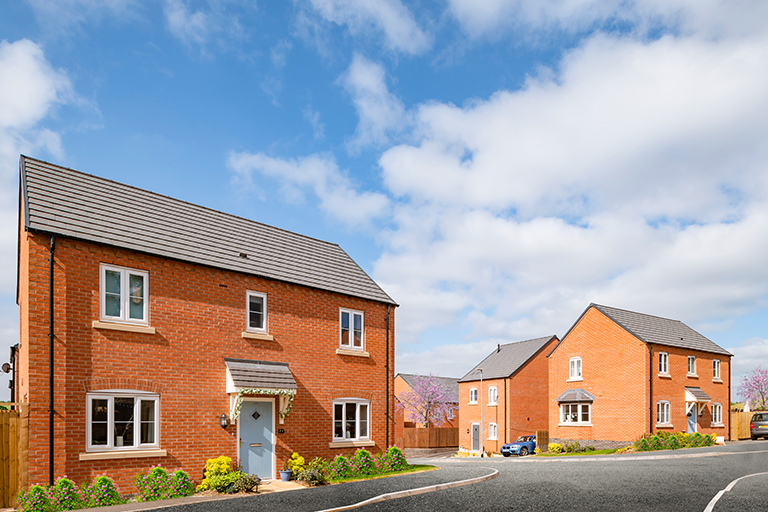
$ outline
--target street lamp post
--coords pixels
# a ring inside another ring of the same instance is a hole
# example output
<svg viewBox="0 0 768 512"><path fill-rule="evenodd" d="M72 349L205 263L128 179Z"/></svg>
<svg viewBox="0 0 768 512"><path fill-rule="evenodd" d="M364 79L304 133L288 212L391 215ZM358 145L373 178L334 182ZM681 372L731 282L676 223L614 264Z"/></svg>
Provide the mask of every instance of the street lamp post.
<svg viewBox="0 0 768 512"><path fill-rule="evenodd" d="M483 432L484 432L483 411L483 400L484 396L483 387L483 368L477 368L480 373L480 390L478 399L480 403L480 445L481 457L485 456L484 455Z"/></svg>

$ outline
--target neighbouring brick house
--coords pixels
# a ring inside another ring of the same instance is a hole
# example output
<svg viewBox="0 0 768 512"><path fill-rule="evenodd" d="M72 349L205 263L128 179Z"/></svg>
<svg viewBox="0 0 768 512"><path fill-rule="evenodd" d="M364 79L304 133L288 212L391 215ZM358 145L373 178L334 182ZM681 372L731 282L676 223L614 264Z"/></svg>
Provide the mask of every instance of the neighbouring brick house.
<svg viewBox="0 0 768 512"><path fill-rule="evenodd" d="M699 432L729 438L730 368L731 354L694 330L679 321L595 304L591 304L549 355L549 423L550 441L574 440L600 447L625 445L648 433L663 431Z"/></svg>
<svg viewBox="0 0 768 512"><path fill-rule="evenodd" d="M547 355L559 340L555 335L501 345L463 377L459 382L459 438L460 448L479 452L481 444L484 451L499 452L503 444L514 441L520 435L533 434L538 430L548 428L548 372Z"/></svg>
<svg viewBox="0 0 768 512"><path fill-rule="evenodd" d="M135 473L159 464L169 468L183 467L199 480L206 459L223 455L240 459L245 470L267 479L294 450L309 458L351 454L358 446L383 451L393 438L393 415L394 301L336 244L329 243L108 180L22 156L18 250L18 297L20 324L17 400L29 403L29 482L48 482L50 468L56 478L65 474L79 482L106 472L128 491ZM49 331L53 338L53 456L51 469L49 446Z"/></svg>
<svg viewBox="0 0 768 512"><path fill-rule="evenodd" d="M454 407L448 413L447 417L440 422L433 425L434 427L451 428L457 428L459 424L459 379L455 378L398 373L395 377L394 384L395 396L396 404L400 404L400 395L412 389L415 384L417 378L426 378L435 379L451 398L451 403ZM417 423L408 410L406 406L402 407L398 405L395 412L395 436L396 444L403 447L401 439L403 438L404 428L418 428L424 426Z"/></svg>

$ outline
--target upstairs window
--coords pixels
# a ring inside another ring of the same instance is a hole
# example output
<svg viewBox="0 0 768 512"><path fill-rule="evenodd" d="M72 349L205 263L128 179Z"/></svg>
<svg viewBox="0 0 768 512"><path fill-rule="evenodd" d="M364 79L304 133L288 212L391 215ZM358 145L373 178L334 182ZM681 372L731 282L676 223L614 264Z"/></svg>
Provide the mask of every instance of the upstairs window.
<svg viewBox="0 0 768 512"><path fill-rule="evenodd" d="M668 353L664 352L659 352L659 374L667 375L669 374L668 367Z"/></svg>
<svg viewBox="0 0 768 512"><path fill-rule="evenodd" d="M688 356L687 360L688 362L687 371L689 375L696 375L696 357L694 356Z"/></svg>
<svg viewBox="0 0 768 512"><path fill-rule="evenodd" d="M368 400L353 399L341 399L333 402L333 425L333 441L347 441L365 439L370 437L369 430L370 404Z"/></svg>
<svg viewBox="0 0 768 512"><path fill-rule="evenodd" d="M579 357L575 357L570 359L569 364L569 380L582 380L582 359Z"/></svg>
<svg viewBox="0 0 768 512"><path fill-rule="evenodd" d="M148 272L120 267L102 264L100 268L100 318L104 320L130 323L147 324L148 300Z"/></svg>
<svg viewBox="0 0 768 512"><path fill-rule="evenodd" d="M87 440L86 451L114 451L157 448L159 444L159 411L158 406L159 398L157 394L126 390L107 391L88 393L86 415L87 429L86 436Z"/></svg>
<svg viewBox="0 0 768 512"><path fill-rule="evenodd" d="M247 294L247 323L246 330L252 332L267 333L267 298L266 294L248 291Z"/></svg>
<svg viewBox="0 0 768 512"><path fill-rule="evenodd" d="M478 393L477 388L470 388L469 393L469 403L472 404L476 404L477 402Z"/></svg>
<svg viewBox="0 0 768 512"><path fill-rule="evenodd" d="M713 380L720 380L721 378L720 365L720 360L716 359L714 360L713 361Z"/></svg>
<svg viewBox="0 0 768 512"><path fill-rule="evenodd" d="M364 312L345 309L340 309L340 346L343 348L359 350L363 350L364 344Z"/></svg>
<svg viewBox="0 0 768 512"><path fill-rule="evenodd" d="M497 390L496 386L491 386L488 390L488 405L497 405Z"/></svg>

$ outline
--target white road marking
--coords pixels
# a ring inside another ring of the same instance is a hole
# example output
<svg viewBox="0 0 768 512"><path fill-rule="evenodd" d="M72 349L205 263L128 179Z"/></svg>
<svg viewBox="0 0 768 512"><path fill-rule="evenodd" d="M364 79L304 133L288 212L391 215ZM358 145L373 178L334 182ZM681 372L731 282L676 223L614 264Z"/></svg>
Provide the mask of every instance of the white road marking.
<svg viewBox="0 0 768 512"><path fill-rule="evenodd" d="M725 492L730 492L736 484L738 482L743 479L761 475L768 475L768 472L760 472L762 473L757 473L743 476L734 480L726 486L726 488L718 492L709 503L703 512L712 512L716 504Z"/></svg>

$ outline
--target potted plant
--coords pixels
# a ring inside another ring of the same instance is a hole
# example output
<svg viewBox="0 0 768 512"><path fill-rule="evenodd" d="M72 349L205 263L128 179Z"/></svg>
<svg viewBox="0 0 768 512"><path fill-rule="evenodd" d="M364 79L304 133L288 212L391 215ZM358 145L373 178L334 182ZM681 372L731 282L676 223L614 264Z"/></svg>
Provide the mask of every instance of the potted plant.
<svg viewBox="0 0 768 512"><path fill-rule="evenodd" d="M281 481L287 482L291 479L292 473L291 464L292 460L289 458L283 463L280 471L280 475Z"/></svg>

